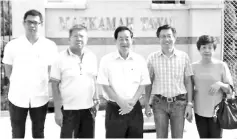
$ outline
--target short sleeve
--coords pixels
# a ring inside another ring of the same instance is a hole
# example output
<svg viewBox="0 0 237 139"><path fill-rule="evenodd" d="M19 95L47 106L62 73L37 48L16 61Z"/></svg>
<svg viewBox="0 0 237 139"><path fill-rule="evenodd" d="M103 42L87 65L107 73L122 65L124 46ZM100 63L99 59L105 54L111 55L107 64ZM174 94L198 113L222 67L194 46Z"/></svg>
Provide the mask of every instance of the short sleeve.
<svg viewBox="0 0 237 139"><path fill-rule="evenodd" d="M4 56L2 61L4 64L13 65L14 58L12 46L12 42L11 42L7 43L7 44L4 49Z"/></svg>
<svg viewBox="0 0 237 139"><path fill-rule="evenodd" d="M231 74L227 64L224 62L223 63L223 67L224 65L223 72L223 79L222 79L224 83L225 83L229 84L233 86L233 82Z"/></svg>
<svg viewBox="0 0 237 139"><path fill-rule="evenodd" d="M187 54L185 54L185 76L192 76L193 74L192 66L189 58Z"/></svg>
<svg viewBox="0 0 237 139"><path fill-rule="evenodd" d="M107 65L108 63L106 59L104 58L106 57L102 57L101 62L100 60L99 70L97 78L97 83L100 84L105 85L109 85L108 69Z"/></svg>
<svg viewBox="0 0 237 139"><path fill-rule="evenodd" d="M147 65L145 59L140 60L143 62L141 62L142 66L141 64L142 68L140 69L142 69L141 74L141 80L140 85L146 85L151 84L149 73Z"/></svg>
<svg viewBox="0 0 237 139"><path fill-rule="evenodd" d="M58 55L55 61L54 61L51 67L50 78L50 80L57 81L59 81L60 83L61 79L61 63L60 58Z"/></svg>

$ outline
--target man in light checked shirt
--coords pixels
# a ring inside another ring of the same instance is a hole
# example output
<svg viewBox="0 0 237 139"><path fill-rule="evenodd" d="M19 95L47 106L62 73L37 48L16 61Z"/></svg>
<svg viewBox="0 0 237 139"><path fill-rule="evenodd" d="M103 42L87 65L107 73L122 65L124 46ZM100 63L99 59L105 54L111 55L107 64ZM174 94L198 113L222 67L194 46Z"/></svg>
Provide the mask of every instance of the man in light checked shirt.
<svg viewBox="0 0 237 139"><path fill-rule="evenodd" d="M183 133L185 118L190 122L192 121L192 86L191 77L193 74L189 58L187 54L175 48L176 34L176 29L168 25L163 25L157 29L156 34L159 40L161 47L161 51L154 52L149 55L147 60L150 77L152 84L146 87L145 106L145 112L146 116L150 117L152 113L151 112L151 108L154 115L154 119L156 127L157 138L168 138L168 126L170 120L171 130L171 134L172 138L183 138Z"/></svg>

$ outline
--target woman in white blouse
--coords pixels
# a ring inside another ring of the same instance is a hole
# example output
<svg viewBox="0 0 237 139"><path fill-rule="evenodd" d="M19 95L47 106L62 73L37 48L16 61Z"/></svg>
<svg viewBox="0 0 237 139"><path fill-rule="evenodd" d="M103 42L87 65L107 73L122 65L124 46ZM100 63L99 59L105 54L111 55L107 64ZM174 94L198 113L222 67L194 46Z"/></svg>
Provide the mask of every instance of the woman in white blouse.
<svg viewBox="0 0 237 139"><path fill-rule="evenodd" d="M194 85L195 90L194 97L194 108L196 124L197 128L200 138L222 138L222 130L220 127L218 122L214 122L213 117L214 112L214 108L222 99L223 93L230 95L232 93L229 85L233 85L233 81L227 64L219 60L213 58L213 55L216 49L217 45L216 39L214 37L207 35L203 35L198 38L197 44L197 48L201 56L201 60L193 63L192 65L194 76L192 77Z"/></svg>

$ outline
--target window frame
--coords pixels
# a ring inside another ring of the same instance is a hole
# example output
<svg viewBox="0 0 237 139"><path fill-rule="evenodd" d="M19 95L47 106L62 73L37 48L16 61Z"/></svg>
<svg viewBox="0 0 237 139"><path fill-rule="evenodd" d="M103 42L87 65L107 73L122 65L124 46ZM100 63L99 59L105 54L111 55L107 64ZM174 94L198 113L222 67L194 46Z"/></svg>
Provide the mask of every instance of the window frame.
<svg viewBox="0 0 237 139"><path fill-rule="evenodd" d="M46 8L65 9L85 9L87 8L87 4L88 0L45 0L45 6Z"/></svg>

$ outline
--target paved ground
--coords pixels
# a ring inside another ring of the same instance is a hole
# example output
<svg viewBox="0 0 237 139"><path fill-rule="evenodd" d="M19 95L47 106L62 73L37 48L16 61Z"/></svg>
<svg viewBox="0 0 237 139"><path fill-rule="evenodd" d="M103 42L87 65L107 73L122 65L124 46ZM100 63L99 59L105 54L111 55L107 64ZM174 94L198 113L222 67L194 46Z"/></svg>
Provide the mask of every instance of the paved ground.
<svg viewBox="0 0 237 139"><path fill-rule="evenodd" d="M52 113L48 113L47 116L45 126L45 138L48 139L55 139L59 138L60 130L60 128L55 124L54 119L54 114ZM0 129L1 133L0 135L0 139L10 139L11 137L11 131L10 120L8 114L2 114L0 118ZM104 111L99 111L96 120L96 129L95 138L101 139L105 138L104 119ZM196 129L194 121L192 124L186 122L184 135L184 139L199 139ZM237 130L225 130L223 134L223 138L228 139L237 139ZM26 137L24 138L31 139L32 139L31 134L31 129L30 131L31 125L30 120L31 119L27 118L26 129ZM144 133L144 138L150 139L151 138L156 138L156 137L155 133Z"/></svg>

